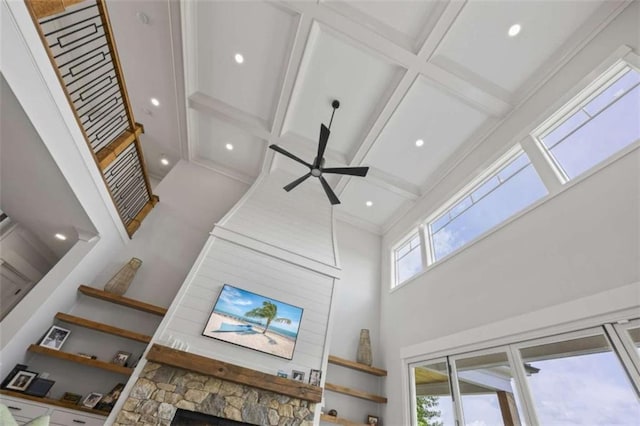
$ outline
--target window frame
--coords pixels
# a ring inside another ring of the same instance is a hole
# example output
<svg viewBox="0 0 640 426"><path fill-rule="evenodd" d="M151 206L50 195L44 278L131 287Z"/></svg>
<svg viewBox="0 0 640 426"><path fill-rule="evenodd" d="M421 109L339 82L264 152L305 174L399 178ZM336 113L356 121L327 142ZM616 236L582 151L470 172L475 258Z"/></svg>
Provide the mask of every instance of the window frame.
<svg viewBox="0 0 640 426"><path fill-rule="evenodd" d="M627 55L615 61L612 65L602 72L590 83L585 86L575 95L552 113L539 125L532 130L530 135L534 142L536 147L543 155L563 186L571 182L577 181L586 176L594 173L634 149L640 146L640 138L624 148L605 158L570 179L562 166L557 160L549 148L544 144L543 139L563 124L575 114L612 85L628 71L633 70L640 73L640 69L635 63L636 55ZM592 121L592 116L585 123L581 124L579 128ZM609 104L607 108L615 102Z"/></svg>
<svg viewBox="0 0 640 426"><path fill-rule="evenodd" d="M447 254L439 259L435 260L435 250L433 238L431 231L431 224L442 215L463 199L470 196L486 182L490 179L497 176L501 171L514 161L522 154L526 154L530 164L524 167L532 166L544 186L546 187L542 178L535 167L528 153L520 143L516 143L489 166L437 209L423 221L426 244L428 248L427 252L426 263L427 268L443 261L458 253L511 220L513 218L526 211L532 206L536 205L539 201L546 198L550 193L547 187L547 194L529 205L520 211L510 216L502 222L487 229L468 242ZM504 182L502 182L490 192L500 187ZM505 182L514 176L516 174L512 174Z"/></svg>
<svg viewBox="0 0 640 426"><path fill-rule="evenodd" d="M391 251L392 257L392 279L393 287L396 287L409 281L423 272L428 266L425 262L424 251L425 253L425 243L422 231L421 226L414 232L412 232L405 236L400 242L393 246ZM398 261L403 258L417 248L421 251L421 270L410 277L402 281L399 281ZM402 248L413 241L417 236L419 240L419 246L412 248L406 253L399 258L397 256L397 252Z"/></svg>

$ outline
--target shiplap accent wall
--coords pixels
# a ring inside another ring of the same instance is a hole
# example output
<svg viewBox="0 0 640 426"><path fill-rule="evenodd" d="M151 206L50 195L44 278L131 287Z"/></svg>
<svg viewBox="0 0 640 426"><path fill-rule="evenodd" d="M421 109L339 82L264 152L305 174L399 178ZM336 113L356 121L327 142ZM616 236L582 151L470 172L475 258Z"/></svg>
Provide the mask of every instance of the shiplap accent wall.
<svg viewBox="0 0 640 426"><path fill-rule="evenodd" d="M326 346L330 315L337 272L331 208L323 193L307 187L298 193L286 193L281 187L292 179L283 173L276 172L260 179L213 231L154 338L159 343L170 344L173 340L187 346L190 352L273 374L282 369L290 374L292 369L306 371L323 368L326 358ZM224 283L303 308L303 314L293 359L288 360L207 337L201 335Z"/></svg>
<svg viewBox="0 0 640 426"><path fill-rule="evenodd" d="M303 255L329 265L336 265L337 261L334 251L332 228L332 218L331 205L321 191L319 181L311 177L289 193L282 188L297 177L277 170L257 182L239 208L219 222L224 227L291 252Z"/></svg>

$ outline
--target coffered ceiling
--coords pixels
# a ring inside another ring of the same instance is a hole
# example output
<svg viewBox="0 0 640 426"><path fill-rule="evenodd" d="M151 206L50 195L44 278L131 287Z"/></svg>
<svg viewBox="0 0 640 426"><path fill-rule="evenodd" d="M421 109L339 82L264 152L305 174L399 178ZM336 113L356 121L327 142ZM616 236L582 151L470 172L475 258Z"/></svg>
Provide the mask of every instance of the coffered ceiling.
<svg viewBox="0 0 640 426"><path fill-rule="evenodd" d="M329 123L333 98L342 102L332 124L326 158L328 166L370 166L370 173L365 179L344 177L330 180L343 204L335 207L338 216L381 233L439 177L445 174L457 160L515 108L589 37L624 7L626 1L331 1L195 1L179 3L167 0L107 2L136 116L146 127L143 143L150 172L160 178L170 169L158 163L162 154L173 163L181 157L247 183L275 168L288 170L294 178L308 171L286 158L277 157L266 147L274 142L310 162L315 155L320 123ZM513 24L520 24L521 32L513 38L507 34ZM157 108L149 103L153 96L161 102Z"/></svg>

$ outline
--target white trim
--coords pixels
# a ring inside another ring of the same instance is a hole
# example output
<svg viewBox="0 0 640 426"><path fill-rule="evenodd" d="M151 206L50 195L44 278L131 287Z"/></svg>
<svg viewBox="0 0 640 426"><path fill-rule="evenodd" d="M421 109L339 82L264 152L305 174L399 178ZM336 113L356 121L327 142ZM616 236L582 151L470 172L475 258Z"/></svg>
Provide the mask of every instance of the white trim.
<svg viewBox="0 0 640 426"><path fill-rule="evenodd" d="M623 368L628 372L628 377L630 380L637 393L640 394L640 376L635 364L634 360L637 359L637 353L634 353L635 359L631 357L631 353L627 352L626 348L623 341L612 324L604 324L603 326L605 331L606 339L610 342L612 351L615 353L622 364Z"/></svg>
<svg viewBox="0 0 640 426"><path fill-rule="evenodd" d="M629 336L628 331L630 329L640 328L640 319L636 319L631 321L623 323L612 324L621 341L624 347L635 367L638 374L640 374L640 356L637 351L636 345Z"/></svg>
<svg viewBox="0 0 640 426"><path fill-rule="evenodd" d="M377 225L364 219L346 212L343 210L332 209L335 219L340 221L351 225L376 235L382 235L382 229Z"/></svg>

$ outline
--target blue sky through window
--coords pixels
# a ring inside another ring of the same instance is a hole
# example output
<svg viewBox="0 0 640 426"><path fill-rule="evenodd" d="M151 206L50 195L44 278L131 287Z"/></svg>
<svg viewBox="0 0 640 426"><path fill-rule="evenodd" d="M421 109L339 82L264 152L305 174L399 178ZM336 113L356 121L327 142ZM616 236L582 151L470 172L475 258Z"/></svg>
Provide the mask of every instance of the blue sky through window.
<svg viewBox="0 0 640 426"><path fill-rule="evenodd" d="M622 76L582 108L569 117L555 129L545 136L541 140L570 180L575 177L640 139L640 74L634 70L629 70Z"/></svg>
<svg viewBox="0 0 640 426"><path fill-rule="evenodd" d="M524 152L517 157L493 176L472 190L470 195L466 196L456 203L430 224L431 237L433 248L433 260L437 261L470 242L488 230L498 225L507 219L547 194L546 188Z"/></svg>

